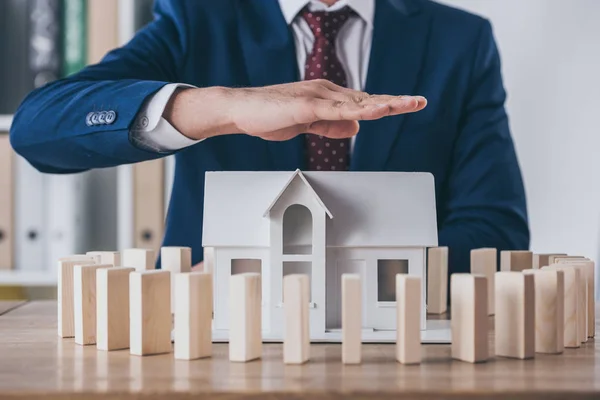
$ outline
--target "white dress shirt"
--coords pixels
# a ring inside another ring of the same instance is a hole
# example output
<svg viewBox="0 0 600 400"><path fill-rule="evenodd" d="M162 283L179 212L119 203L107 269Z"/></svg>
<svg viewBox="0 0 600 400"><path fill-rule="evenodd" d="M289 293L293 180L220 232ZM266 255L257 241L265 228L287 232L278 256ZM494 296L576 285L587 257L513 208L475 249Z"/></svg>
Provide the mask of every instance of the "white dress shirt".
<svg viewBox="0 0 600 400"><path fill-rule="evenodd" d="M286 22L291 26L294 38L300 80L304 79L304 68L306 57L312 50L314 42L314 36L307 23L299 13L307 4L310 11L336 11L348 5L357 14L349 19L339 31L336 41L337 55L345 70L349 87L358 90L364 90L367 74L373 30L373 24L375 8L375 0L338 0L333 6L328 6L318 0L279 0L280 7ZM131 138L137 145L149 150L159 152L175 151L199 142L186 137L174 128L167 120L162 117L164 110L173 93L178 88L191 86L180 84L168 84L145 101L130 132ZM353 136L351 150L354 148L354 138Z"/></svg>

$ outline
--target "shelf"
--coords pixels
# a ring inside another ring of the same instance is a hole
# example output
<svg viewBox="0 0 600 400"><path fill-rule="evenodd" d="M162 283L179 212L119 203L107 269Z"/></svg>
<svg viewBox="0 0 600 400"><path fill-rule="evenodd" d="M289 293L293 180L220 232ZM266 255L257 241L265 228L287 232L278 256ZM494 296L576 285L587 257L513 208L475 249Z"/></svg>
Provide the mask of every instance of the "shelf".
<svg viewBox="0 0 600 400"><path fill-rule="evenodd" d="M5 132L9 131L12 122L13 116L11 115L0 115L0 131L4 131Z"/></svg>
<svg viewBox="0 0 600 400"><path fill-rule="evenodd" d="M2 270L0 273L0 285L33 286L53 286L57 284L57 277L55 273L51 273L47 271L31 271L9 270Z"/></svg>

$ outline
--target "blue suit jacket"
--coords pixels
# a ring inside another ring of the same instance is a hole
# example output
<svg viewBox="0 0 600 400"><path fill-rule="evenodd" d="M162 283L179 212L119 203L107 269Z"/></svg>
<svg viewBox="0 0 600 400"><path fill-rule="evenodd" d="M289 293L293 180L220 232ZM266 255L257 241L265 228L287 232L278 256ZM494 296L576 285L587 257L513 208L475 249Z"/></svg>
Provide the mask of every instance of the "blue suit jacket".
<svg viewBox="0 0 600 400"><path fill-rule="evenodd" d="M435 175L440 245L450 246L450 267L453 272L469 270L469 251L473 248L523 249L528 247L529 236L524 188L509 129L499 59L490 24L484 19L426 0L377 0L373 38L366 88L369 93L420 94L428 98L428 108L418 113L361 123L351 164L351 170L376 171L428 171ZM129 44L108 54L101 63L89 67L72 77L52 83L31 93L22 104L15 117L11 133L12 147L42 172L69 173L153 159L165 155L144 151L129 142L129 129L144 100L168 82L183 82L202 87L219 85L233 87L270 85L299 80L292 34L283 17L277 0L157 0L154 22L138 33ZM194 263L202 259L201 243L205 170L293 170L304 166L301 137L284 142L270 142L244 135L229 135L210 139L176 153L176 170L164 241L165 245L192 246ZM112 125L87 126L86 117L90 111L113 110L119 115Z"/></svg>

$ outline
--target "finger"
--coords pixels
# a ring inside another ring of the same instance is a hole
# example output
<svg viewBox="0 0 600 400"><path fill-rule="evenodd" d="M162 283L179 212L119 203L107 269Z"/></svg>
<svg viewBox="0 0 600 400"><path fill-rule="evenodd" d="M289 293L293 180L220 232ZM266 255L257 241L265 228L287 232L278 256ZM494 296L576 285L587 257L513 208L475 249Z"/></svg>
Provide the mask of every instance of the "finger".
<svg viewBox="0 0 600 400"><path fill-rule="evenodd" d="M364 105L353 102L345 102L317 99L312 99L309 103L309 109L305 118L312 114L314 121L300 121L303 122L313 122L321 120L331 121L348 120L370 120L382 118L390 113L390 106L386 104L372 104Z"/></svg>
<svg viewBox="0 0 600 400"><path fill-rule="evenodd" d="M419 111L426 107L428 101L422 96L401 96L379 95L374 95L363 101L363 104L386 104L390 106L390 115L395 115L410 112L414 112Z"/></svg>
<svg viewBox="0 0 600 400"><path fill-rule="evenodd" d="M369 94L363 91L357 90L352 89L337 85L332 82L323 79L320 85L325 91L325 97L333 100L342 101L346 101L359 103L369 98L370 96Z"/></svg>
<svg viewBox="0 0 600 400"><path fill-rule="evenodd" d="M344 120L340 121L318 121L310 125L309 130L305 133L309 133L326 137L335 139L348 138L356 135L359 129L359 125L357 121L349 121Z"/></svg>

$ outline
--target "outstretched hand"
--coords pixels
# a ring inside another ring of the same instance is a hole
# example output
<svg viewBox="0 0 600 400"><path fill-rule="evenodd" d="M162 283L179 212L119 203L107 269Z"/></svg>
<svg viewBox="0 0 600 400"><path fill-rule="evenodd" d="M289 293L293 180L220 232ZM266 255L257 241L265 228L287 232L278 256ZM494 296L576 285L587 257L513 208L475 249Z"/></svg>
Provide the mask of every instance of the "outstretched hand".
<svg viewBox="0 0 600 400"><path fill-rule="evenodd" d="M163 116L183 134L194 139L200 139L227 134L243 133L269 140L278 141L287 140L303 133L310 133L332 138L347 138L355 135L359 128L358 121L379 119L388 116L416 112L425 108L427 101L423 96L402 96L374 95L342 87L326 80L312 80L257 88L244 88L234 89L219 87L199 89L185 89L175 93Z"/></svg>

